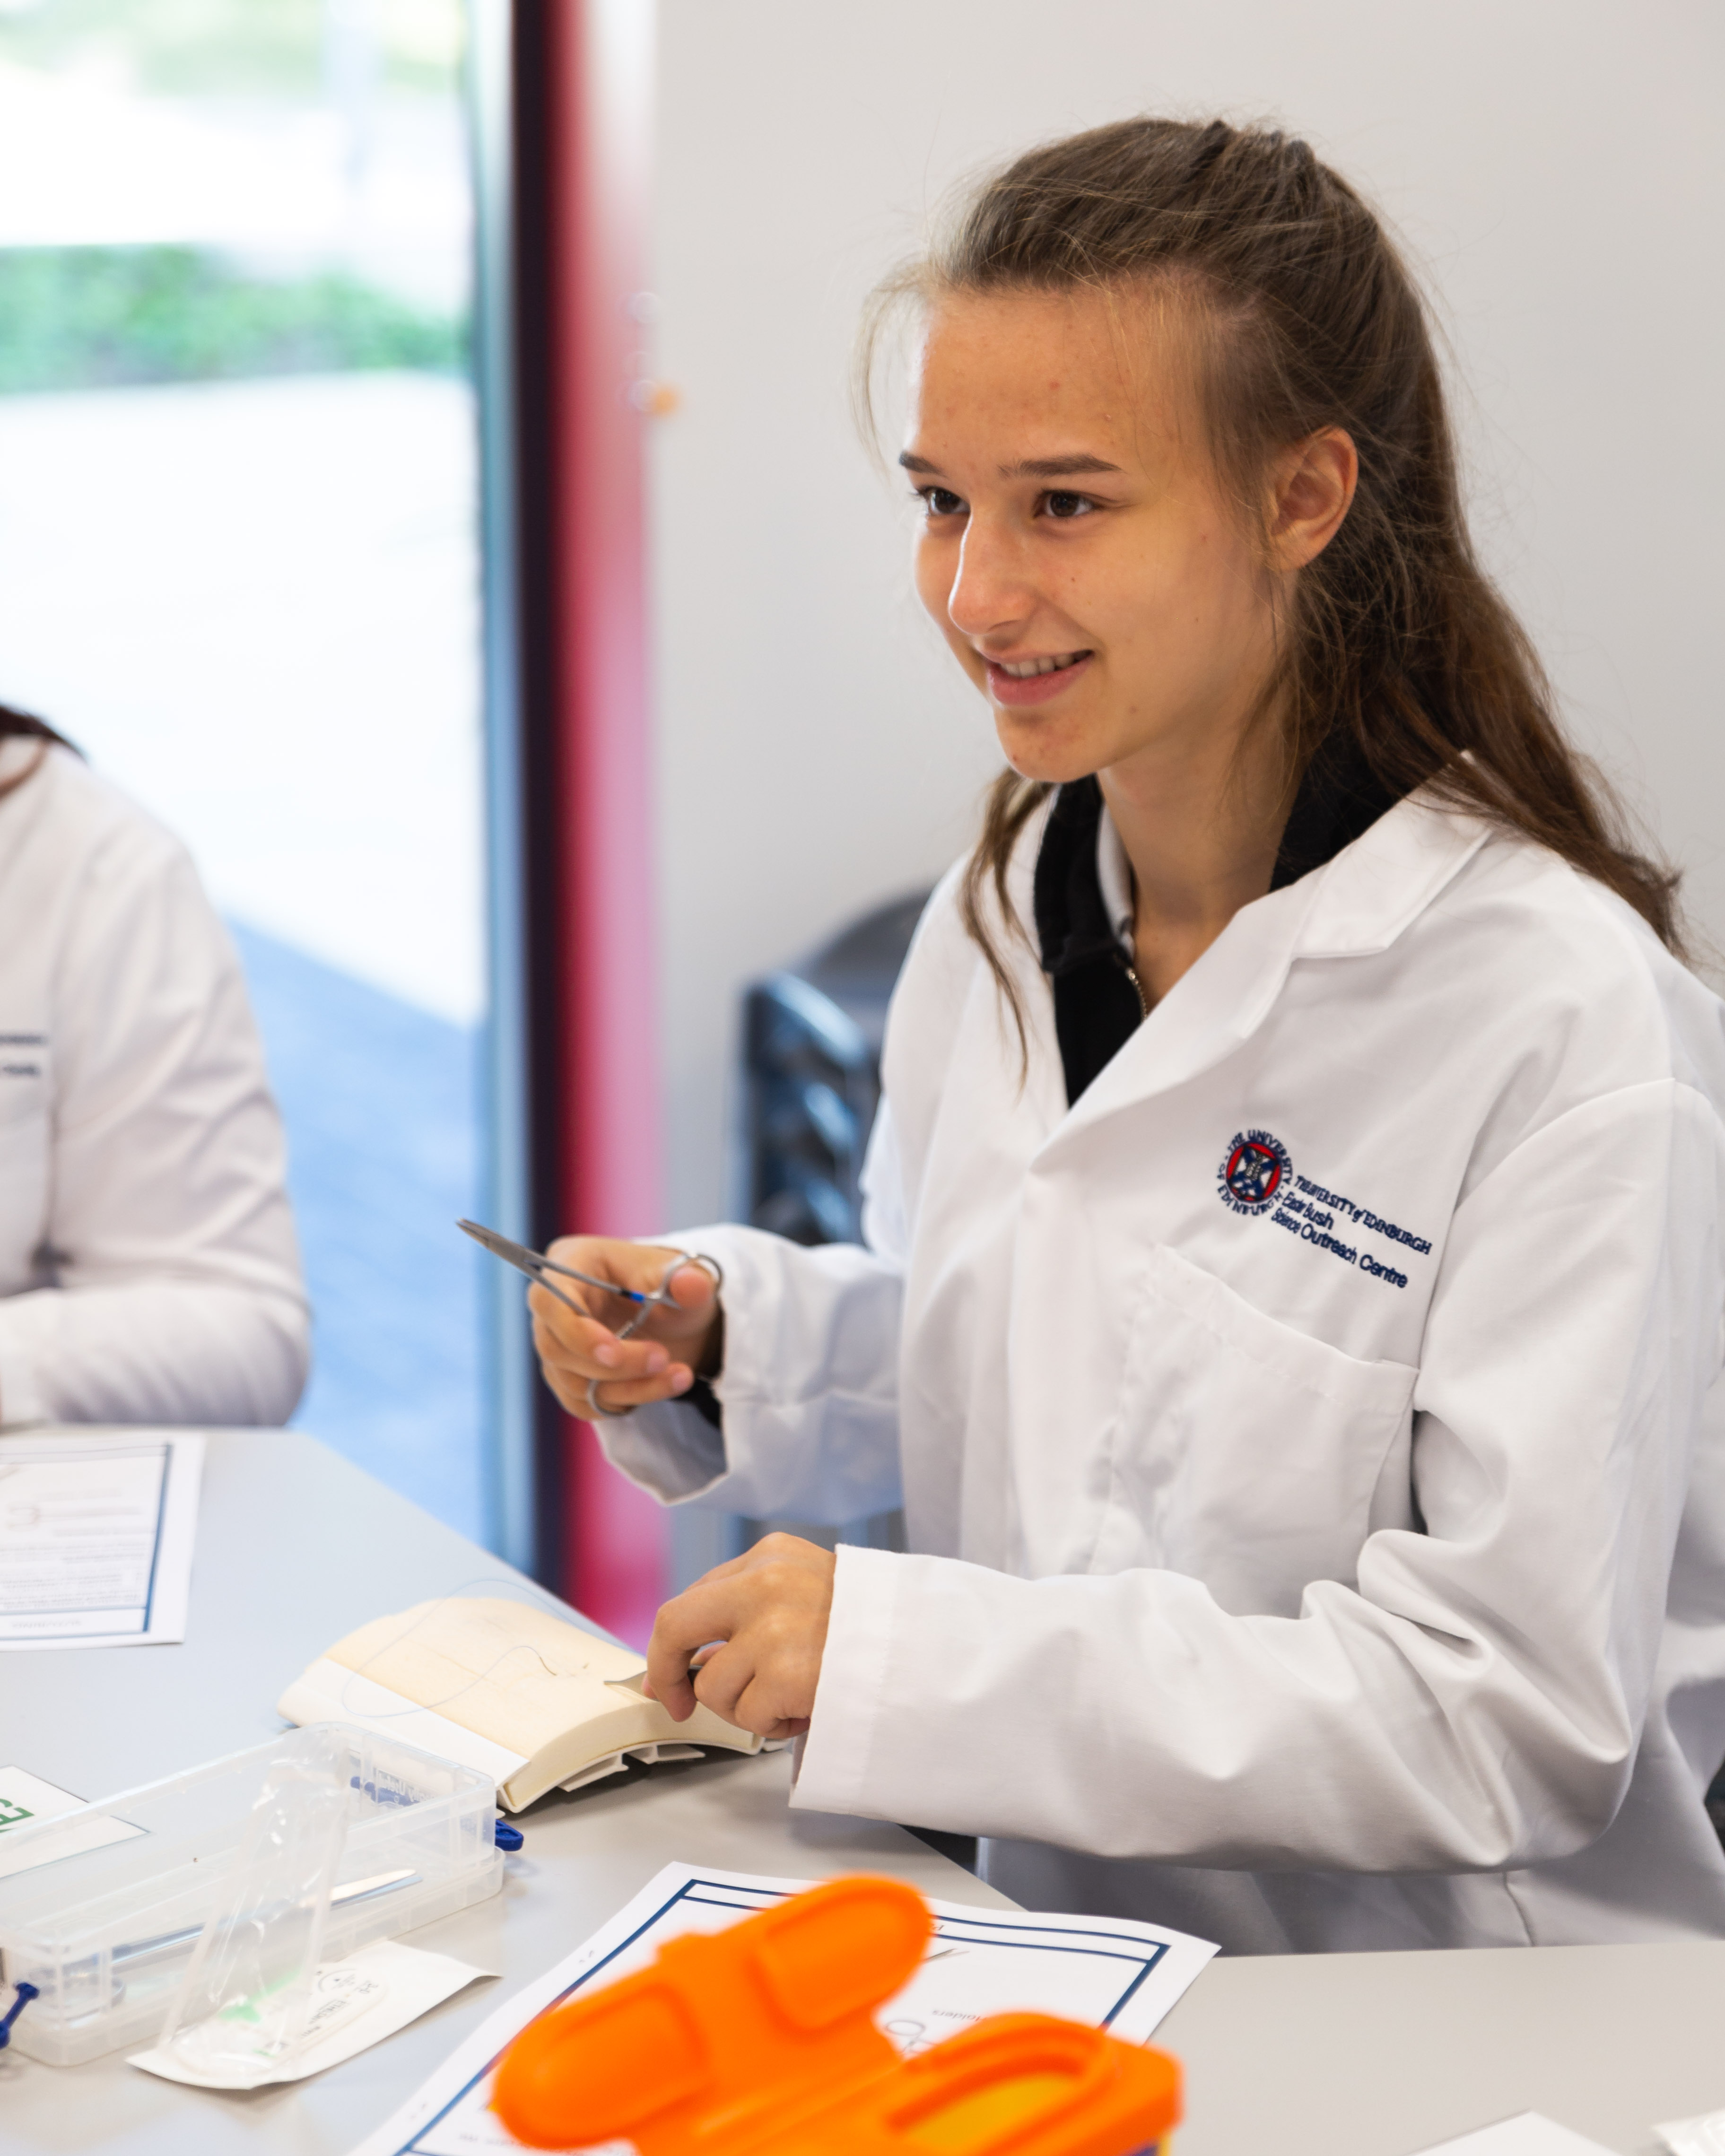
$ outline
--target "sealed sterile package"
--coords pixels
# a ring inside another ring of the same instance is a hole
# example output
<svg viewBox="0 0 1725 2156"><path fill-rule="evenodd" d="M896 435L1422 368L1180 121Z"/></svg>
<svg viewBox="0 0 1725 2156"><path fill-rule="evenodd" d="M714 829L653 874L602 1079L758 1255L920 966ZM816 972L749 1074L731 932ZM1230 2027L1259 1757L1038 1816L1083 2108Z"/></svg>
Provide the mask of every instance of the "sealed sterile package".
<svg viewBox="0 0 1725 2156"><path fill-rule="evenodd" d="M200 1933L158 2039L157 2050L208 2084L250 2086L301 2045L311 2023L335 1877L346 1840L348 1804L347 1748L336 1726L321 1724L295 1743L281 1743L264 1763L263 1780L215 1904Z"/></svg>
<svg viewBox="0 0 1725 2156"><path fill-rule="evenodd" d="M1725 2156L1725 2111L1660 2124L1652 2129L1674 2156Z"/></svg>
<svg viewBox="0 0 1725 2156"><path fill-rule="evenodd" d="M270 1742L6 1835L10 1876L0 1879L0 1983L37 1988L11 2033L18 2051L49 2063L69 2064L216 2023L214 2032L187 2040L199 2079L221 2078L223 2055L256 2057L259 2045L293 2045L295 2016L308 2016L320 1968L495 1893L502 1881L494 1782L482 1773L349 1725L321 1724L286 1732ZM121 1822L126 1837L91 1846L93 1826Z"/></svg>
<svg viewBox="0 0 1725 2156"><path fill-rule="evenodd" d="M318 1970L304 2030L295 2042L279 2047L259 2038L254 2057L236 2071L231 2051L217 2075L200 2071L185 2045L132 2056L129 2063L165 2078L193 2086L248 2088L310 2077L382 2041L470 1983L488 1979L491 1974L450 1957L383 1939L341 1961L324 1964Z"/></svg>

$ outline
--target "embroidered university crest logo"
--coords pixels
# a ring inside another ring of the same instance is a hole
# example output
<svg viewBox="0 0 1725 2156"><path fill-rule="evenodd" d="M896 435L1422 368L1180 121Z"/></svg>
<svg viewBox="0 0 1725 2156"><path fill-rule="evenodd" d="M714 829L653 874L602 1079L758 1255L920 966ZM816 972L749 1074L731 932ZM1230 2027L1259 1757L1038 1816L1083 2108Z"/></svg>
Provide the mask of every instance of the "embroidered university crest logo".
<svg viewBox="0 0 1725 2156"><path fill-rule="evenodd" d="M1233 1210L1244 1215L1266 1212L1292 1173L1291 1157L1279 1139L1267 1131L1255 1129L1235 1134L1218 1173L1218 1196Z"/></svg>

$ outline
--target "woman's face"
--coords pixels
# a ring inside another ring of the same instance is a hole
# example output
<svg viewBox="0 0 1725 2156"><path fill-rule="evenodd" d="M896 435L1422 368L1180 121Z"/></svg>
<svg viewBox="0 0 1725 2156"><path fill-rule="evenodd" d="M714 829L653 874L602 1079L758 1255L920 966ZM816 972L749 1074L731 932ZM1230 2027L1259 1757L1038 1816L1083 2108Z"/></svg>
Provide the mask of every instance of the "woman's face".
<svg viewBox="0 0 1725 2156"><path fill-rule="evenodd" d="M914 565L920 598L968 673L988 698L1005 757L1025 777L1063 783L1147 753L1152 762L1230 754L1272 662L1276 578L1237 510L1225 505L1208 460L1195 393L1169 349L1173 335L1143 300L1082 293L947 297L927 322L903 465L922 502Z"/></svg>

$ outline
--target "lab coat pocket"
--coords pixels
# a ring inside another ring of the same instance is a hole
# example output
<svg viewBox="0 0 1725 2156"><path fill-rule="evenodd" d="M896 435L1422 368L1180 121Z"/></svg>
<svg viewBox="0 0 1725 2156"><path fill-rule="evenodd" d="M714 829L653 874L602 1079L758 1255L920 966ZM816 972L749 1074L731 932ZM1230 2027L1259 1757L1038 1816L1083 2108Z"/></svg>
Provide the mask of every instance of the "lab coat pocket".
<svg viewBox="0 0 1725 2156"><path fill-rule="evenodd" d="M1353 1584L1360 1548L1373 1527L1405 1515L1405 1500L1376 1494L1385 1475L1405 1476L1414 1369L1391 1362L1363 1363L1265 1315L1229 1287L1162 1245L1147 1261L1111 1441L1108 1507L1091 1569L1111 1572L1140 1564L1171 1569L1203 1580L1223 1607L1236 1614L1297 1614L1304 1587L1317 1578Z"/></svg>

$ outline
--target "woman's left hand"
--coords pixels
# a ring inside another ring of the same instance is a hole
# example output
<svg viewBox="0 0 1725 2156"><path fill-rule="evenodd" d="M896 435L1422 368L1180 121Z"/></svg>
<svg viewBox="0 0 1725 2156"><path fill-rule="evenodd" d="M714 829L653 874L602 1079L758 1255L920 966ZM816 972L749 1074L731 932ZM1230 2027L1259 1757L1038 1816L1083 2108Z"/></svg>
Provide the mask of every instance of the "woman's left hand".
<svg viewBox="0 0 1725 2156"><path fill-rule="evenodd" d="M679 1722L687 1719L698 1701L728 1721L769 1741L799 1735L809 1727L831 1607L836 1561L832 1553L794 1536L773 1532L734 1560L714 1568L659 1610L648 1652L647 1691ZM704 1656L691 1683L691 1660L704 1647L712 1650Z"/></svg>

